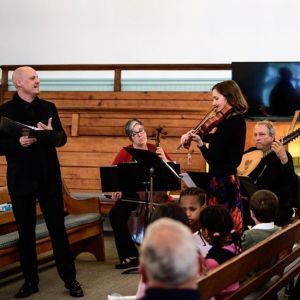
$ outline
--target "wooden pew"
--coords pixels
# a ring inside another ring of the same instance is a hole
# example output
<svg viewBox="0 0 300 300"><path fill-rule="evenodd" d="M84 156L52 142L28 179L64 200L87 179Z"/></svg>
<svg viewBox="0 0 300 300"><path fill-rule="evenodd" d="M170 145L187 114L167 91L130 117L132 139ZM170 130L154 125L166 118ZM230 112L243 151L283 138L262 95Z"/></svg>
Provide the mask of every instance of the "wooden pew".
<svg viewBox="0 0 300 300"><path fill-rule="evenodd" d="M65 208L67 216L65 217L66 230L74 257L83 252L89 252L93 254L98 261L104 261L105 257L103 231L103 220L99 212L99 203L98 198L92 198L81 200L76 200L72 198L64 183L63 184L63 196ZM10 230L5 234L4 229L7 229L7 225L10 224L10 226L14 225L14 218L12 212L0 213L0 226L1 232L0 241L5 245L8 240L7 246L0 247L0 268L6 267L18 261L19 259L19 253L17 245L17 237L15 237L16 233ZM52 259L52 245L45 225L43 222L37 225L37 234L41 236L36 239L37 252L39 257L42 255L42 261L48 261L49 255ZM0 198L6 197L7 192L3 187L0 193ZM38 205L37 207L38 216L41 214ZM45 260L45 255L42 254L47 254L47 258ZM0 269L0 274L2 273Z"/></svg>
<svg viewBox="0 0 300 300"><path fill-rule="evenodd" d="M300 220L296 220L295 222L264 240L260 242L256 245L224 263L217 268L209 271L207 274L201 277L198 283L198 287L202 300L206 300L217 294L232 283L239 281L251 272L255 272L257 269L261 268L274 257L279 257L276 263L269 268L265 269L249 279L243 282L238 290L226 298L231 300L235 299L238 300L242 299L253 292L259 291L264 284L268 281L268 288L261 294L255 296L255 299L269 299L289 283L289 281L299 274L300 270L300 245L298 244L294 247L292 251L287 251L300 241ZM290 266L293 262L294 266Z"/></svg>

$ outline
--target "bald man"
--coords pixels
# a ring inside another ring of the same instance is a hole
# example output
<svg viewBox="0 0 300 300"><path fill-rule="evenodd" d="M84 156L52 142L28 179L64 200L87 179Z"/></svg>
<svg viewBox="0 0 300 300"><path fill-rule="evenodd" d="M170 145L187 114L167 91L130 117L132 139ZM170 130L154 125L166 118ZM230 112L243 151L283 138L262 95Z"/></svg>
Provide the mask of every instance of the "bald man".
<svg viewBox="0 0 300 300"><path fill-rule="evenodd" d="M42 134L32 137L25 133L21 136L0 131L0 154L6 156L7 164L7 179L8 189L11 199L19 236L20 261L25 282L15 296L15 298L25 298L38 291L39 278L35 238L36 212L36 200L38 199L51 239L58 272L66 287L70 291L70 295L74 297L83 297L82 289L76 278L76 270L64 224L64 211L60 167L57 155L56 148L65 145L67 137L63 129L56 107L53 103L38 98L40 81L36 72L33 68L25 66L16 69L13 73L12 79L17 91L11 100L0 106L0 117L4 116L16 121L44 130Z"/></svg>
<svg viewBox="0 0 300 300"><path fill-rule="evenodd" d="M141 300L171 299L200 300L200 296L197 287L198 274L201 268L201 260L196 249L194 239L191 231L188 227L177 221L167 218L162 218L148 225L146 231L145 238L141 246L140 261L139 271L141 272L143 282L147 284L146 292L144 296Z"/></svg>

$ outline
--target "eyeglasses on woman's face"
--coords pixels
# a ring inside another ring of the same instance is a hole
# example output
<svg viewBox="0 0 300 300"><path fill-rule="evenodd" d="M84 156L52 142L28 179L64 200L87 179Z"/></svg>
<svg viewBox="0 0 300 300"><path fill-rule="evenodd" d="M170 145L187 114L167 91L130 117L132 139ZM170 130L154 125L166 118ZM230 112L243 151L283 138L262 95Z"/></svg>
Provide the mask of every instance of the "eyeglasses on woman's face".
<svg viewBox="0 0 300 300"><path fill-rule="evenodd" d="M134 129L131 133L131 137L135 137L139 135L142 135L145 131L144 127L141 127L138 131L134 131Z"/></svg>

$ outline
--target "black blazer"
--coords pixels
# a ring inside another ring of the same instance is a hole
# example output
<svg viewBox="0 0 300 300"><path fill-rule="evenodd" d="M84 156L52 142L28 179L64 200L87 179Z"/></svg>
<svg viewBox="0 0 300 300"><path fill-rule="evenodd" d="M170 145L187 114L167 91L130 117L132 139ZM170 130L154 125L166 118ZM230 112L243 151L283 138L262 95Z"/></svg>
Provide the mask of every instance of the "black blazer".
<svg viewBox="0 0 300 300"><path fill-rule="evenodd" d="M7 162L7 182L10 195L27 195L39 193L61 193L61 176L59 163L57 155L56 148L64 145L67 141L67 137L64 131L55 106L52 102L45 101L37 97L30 103L23 100L16 93L11 101L9 101L0 106L0 116L5 116L19 122L36 127L39 121L47 125L49 117L52 117L52 123L53 131L46 131L37 136L37 142L26 148L22 147L19 142L20 135L10 134L0 131L0 154L5 155Z"/></svg>

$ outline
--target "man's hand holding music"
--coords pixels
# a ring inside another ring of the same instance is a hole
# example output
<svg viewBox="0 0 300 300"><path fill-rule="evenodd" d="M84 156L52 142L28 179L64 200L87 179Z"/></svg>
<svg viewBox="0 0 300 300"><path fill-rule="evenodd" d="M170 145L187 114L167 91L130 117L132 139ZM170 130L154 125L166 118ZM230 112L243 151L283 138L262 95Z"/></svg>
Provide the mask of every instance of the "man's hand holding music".
<svg viewBox="0 0 300 300"><path fill-rule="evenodd" d="M112 195L112 199L113 201L117 201L122 198L122 192L113 192Z"/></svg>
<svg viewBox="0 0 300 300"><path fill-rule="evenodd" d="M28 147L37 141L37 139L35 137L21 136L19 140L20 143L22 147L26 147L24 148Z"/></svg>
<svg viewBox="0 0 300 300"><path fill-rule="evenodd" d="M47 125L41 122L38 122L37 126L39 129L48 130L53 130L52 124L52 120L51 116L48 120L48 124Z"/></svg>

